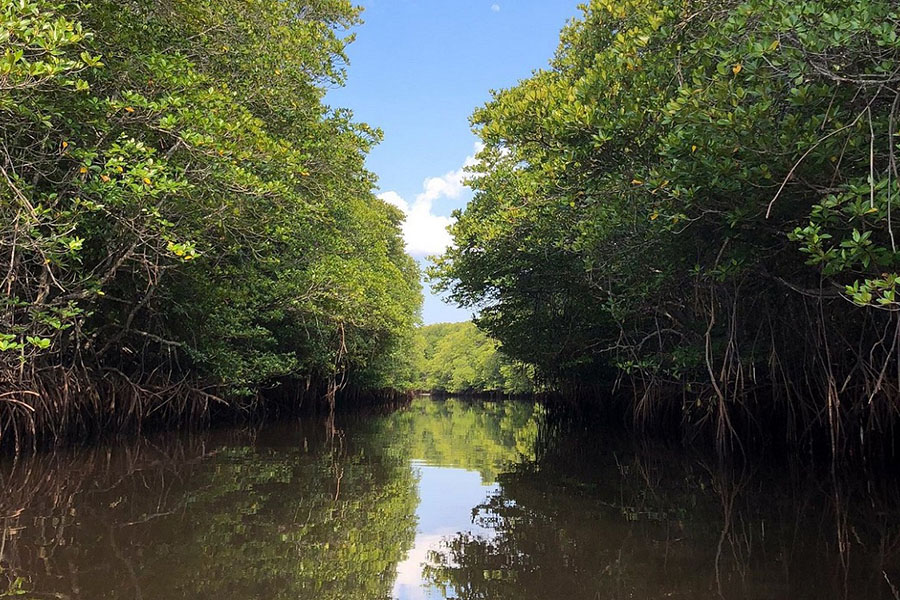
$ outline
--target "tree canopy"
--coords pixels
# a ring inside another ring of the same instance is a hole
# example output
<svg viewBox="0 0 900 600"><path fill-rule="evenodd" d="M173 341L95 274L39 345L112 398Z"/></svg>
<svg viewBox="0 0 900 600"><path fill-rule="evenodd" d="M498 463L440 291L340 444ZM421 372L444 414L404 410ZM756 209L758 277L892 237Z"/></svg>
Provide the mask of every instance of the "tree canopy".
<svg viewBox="0 0 900 600"><path fill-rule="evenodd" d="M417 346L416 379L413 386L419 390L455 394L488 393L521 394L533 391L532 370L526 365L511 360L504 354L495 341L482 332L471 322L443 323L424 326L418 330Z"/></svg>
<svg viewBox="0 0 900 600"><path fill-rule="evenodd" d="M889 0L714 0L592 0L562 34L560 46L550 65L513 88L499 91L471 119L485 146L470 177L475 196L452 227L455 244L442 256L431 275L462 306L480 308L479 327L500 341L510 357L534 364L542 375L561 381L592 379L630 384L638 417L658 408L695 422L713 421L723 434L749 398L773 398L766 411L782 411L793 424L826 423L835 433L844 417L856 419L871 432L892 412L898 388L897 250L891 209L900 190L895 147L900 99L898 7Z"/></svg>
<svg viewBox="0 0 900 600"><path fill-rule="evenodd" d="M373 195L374 176L364 168L365 155L382 133L323 103L325 89L343 83L347 29L359 21L360 11L347 0L106 1L0 0L0 288L0 410L64 428L76 411L110 402L111 391L139 389L141 413L157 410L172 393L197 392L197 402L256 395L260 389L289 381L350 383L362 389L407 388L412 378L410 346L421 300L417 266L405 252L400 232L402 213ZM61 390L80 390L77 404ZM114 380L101 395L95 388Z"/></svg>

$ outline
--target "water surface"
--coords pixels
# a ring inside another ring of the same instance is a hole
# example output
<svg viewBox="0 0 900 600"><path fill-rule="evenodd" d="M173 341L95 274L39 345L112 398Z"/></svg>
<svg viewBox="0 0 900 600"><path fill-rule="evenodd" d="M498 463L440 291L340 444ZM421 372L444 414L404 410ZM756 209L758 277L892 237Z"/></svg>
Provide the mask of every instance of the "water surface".
<svg viewBox="0 0 900 600"><path fill-rule="evenodd" d="M245 429L161 435L97 447L50 452L0 464L0 598L35 600L43 598L171 600L320 599L503 599L748 598L899 598L892 586L900 584L900 497L893 483L826 484L800 469L727 469L716 461L655 445L639 445L583 421L564 418L528 403L419 400L396 412L343 415L332 435L326 423L313 420Z"/></svg>

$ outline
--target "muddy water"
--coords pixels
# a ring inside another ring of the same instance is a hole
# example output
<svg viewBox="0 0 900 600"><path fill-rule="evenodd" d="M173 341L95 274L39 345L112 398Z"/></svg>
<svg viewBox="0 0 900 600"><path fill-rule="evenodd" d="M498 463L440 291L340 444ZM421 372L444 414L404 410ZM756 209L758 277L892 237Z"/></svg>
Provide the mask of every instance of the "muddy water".
<svg viewBox="0 0 900 600"><path fill-rule="evenodd" d="M343 415L333 436L324 423L309 420L260 428L163 435L89 448L58 451L0 463L0 598L37 599L239 600L250 599L517 599L898 598L893 586L900 585L900 495L894 485L862 481L837 485L786 466L739 470L665 447L641 445L582 422L561 419L529 403L418 400L405 409L385 414Z"/></svg>

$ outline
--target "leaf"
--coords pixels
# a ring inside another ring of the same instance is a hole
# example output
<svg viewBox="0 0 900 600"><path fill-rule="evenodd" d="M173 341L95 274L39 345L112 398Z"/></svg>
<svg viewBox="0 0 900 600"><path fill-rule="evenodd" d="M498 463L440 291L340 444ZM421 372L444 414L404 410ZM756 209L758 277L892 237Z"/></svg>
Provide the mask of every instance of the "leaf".
<svg viewBox="0 0 900 600"><path fill-rule="evenodd" d="M46 349L50 347L51 341L50 339L33 336L26 336L26 340L32 345L41 349Z"/></svg>

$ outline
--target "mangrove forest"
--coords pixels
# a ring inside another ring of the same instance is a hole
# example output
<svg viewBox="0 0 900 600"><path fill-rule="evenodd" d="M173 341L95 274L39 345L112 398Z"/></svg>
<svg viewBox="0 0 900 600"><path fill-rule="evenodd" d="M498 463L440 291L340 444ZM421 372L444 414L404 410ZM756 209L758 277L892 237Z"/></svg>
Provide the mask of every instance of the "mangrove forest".
<svg viewBox="0 0 900 600"><path fill-rule="evenodd" d="M895 142L900 132L900 8L890 0L704 0L594 0L566 25L550 63L516 85L496 91L470 118L480 144L464 175L474 197L450 222L451 244L427 267L428 284L474 314L474 323L421 326L421 268L403 246L404 211L377 194L377 179L364 162L383 132L325 101L347 78L347 51L363 9L338 0L188 2L4 0L0 12L0 153L2 301L0 335L0 434L5 445L121 430L153 423L183 423L265 407L329 406L403 397L413 390L458 393L556 393L607 406L629 425L710 435L724 448L762 439L826 450L832 457L892 446L900 396L900 306L893 204L900 191Z"/></svg>
<svg viewBox="0 0 900 600"><path fill-rule="evenodd" d="M0 170L3 291L0 324L0 432L16 440L136 426L150 419L162 422L198 419L214 408L248 409L269 392L299 402L349 391L406 390L412 383L411 343L421 298L418 271L400 239L401 213L373 195L374 176L364 168L364 157L381 133L322 103L325 89L344 80L344 31L359 20L359 10L342 1L71 2L3 0L0 10Z"/></svg>
<svg viewBox="0 0 900 600"><path fill-rule="evenodd" d="M482 600L771 599L900 600L900 7L899 0L448 0L0 0L0 600Z"/></svg>
<svg viewBox="0 0 900 600"><path fill-rule="evenodd" d="M498 91L471 119L485 146L468 179L476 194L451 227L454 243L430 271L437 285L460 304L477 309L477 326L499 342L507 357L533 366L538 377L565 393L610 399L637 425L710 432L722 445L739 446L752 437L824 447L834 456L893 440L900 399L900 308L895 206L900 190L896 144L900 127L900 5L890 0L751 0L743 1L595 0L564 31L551 65L511 88Z"/></svg>

